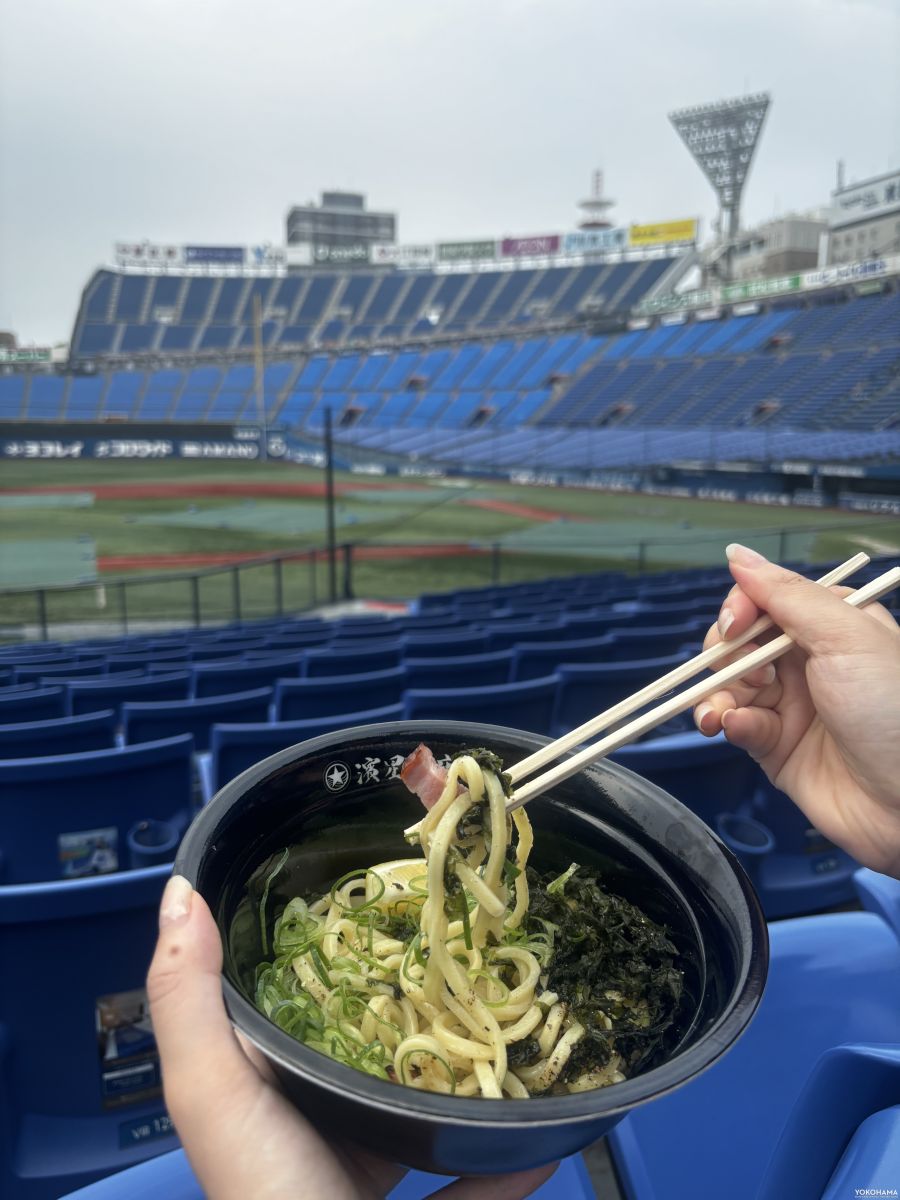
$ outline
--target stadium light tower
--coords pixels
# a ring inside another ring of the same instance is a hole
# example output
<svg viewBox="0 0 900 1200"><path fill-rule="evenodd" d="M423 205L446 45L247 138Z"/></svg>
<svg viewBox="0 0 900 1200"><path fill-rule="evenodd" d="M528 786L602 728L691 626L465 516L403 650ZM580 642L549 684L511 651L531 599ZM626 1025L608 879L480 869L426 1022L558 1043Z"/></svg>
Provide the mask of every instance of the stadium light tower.
<svg viewBox="0 0 900 1200"><path fill-rule="evenodd" d="M720 230L725 256L725 277L730 280L733 249L740 226L740 205L743 189L771 100L767 92L681 110L669 114L669 119L691 154L715 190L720 203Z"/></svg>

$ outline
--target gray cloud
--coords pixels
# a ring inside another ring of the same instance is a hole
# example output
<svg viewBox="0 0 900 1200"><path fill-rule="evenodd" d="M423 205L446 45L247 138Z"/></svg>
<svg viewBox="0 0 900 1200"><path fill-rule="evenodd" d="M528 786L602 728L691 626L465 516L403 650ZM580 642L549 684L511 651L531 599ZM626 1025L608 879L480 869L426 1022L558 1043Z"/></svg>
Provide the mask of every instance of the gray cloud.
<svg viewBox="0 0 900 1200"><path fill-rule="evenodd" d="M774 101L744 202L748 221L827 202L837 157L846 158L849 176L861 177L900 164L900 19L894 0L760 0L741 6L716 0L633 0L627 5L602 5L593 0L456 0L444 5L416 0L337 0L314 5L302 0L128 0L7 0L0 56L0 325L39 342L67 337L81 288L117 238L221 242L281 241L285 209L331 186L360 188L374 205L397 209L404 240L549 231L571 227L594 165L602 165L621 221L701 215L707 227L715 211L714 196L665 119L670 109L753 90L772 90Z"/></svg>

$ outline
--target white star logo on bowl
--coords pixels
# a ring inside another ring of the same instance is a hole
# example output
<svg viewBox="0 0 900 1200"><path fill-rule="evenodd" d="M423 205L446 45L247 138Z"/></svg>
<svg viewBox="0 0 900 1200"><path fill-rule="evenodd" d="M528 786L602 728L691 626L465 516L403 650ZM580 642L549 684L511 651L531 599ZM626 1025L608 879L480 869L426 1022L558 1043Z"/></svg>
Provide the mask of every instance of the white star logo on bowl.
<svg viewBox="0 0 900 1200"><path fill-rule="evenodd" d="M328 789L333 792L337 792L342 790L347 786L350 776L349 770L344 764L335 762L329 765L326 769L324 776L324 781Z"/></svg>

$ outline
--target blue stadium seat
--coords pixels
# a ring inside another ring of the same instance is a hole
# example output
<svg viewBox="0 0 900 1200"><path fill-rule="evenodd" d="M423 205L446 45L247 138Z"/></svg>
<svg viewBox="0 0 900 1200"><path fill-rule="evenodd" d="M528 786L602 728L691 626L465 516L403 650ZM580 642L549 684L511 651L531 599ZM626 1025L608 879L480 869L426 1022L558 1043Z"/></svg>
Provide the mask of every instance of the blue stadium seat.
<svg viewBox="0 0 900 1200"><path fill-rule="evenodd" d="M0 696L0 722L8 724L13 718L27 720L51 720L63 717L66 713L67 695L65 690L59 686L49 688L29 688L24 691L12 690L5 696Z"/></svg>
<svg viewBox="0 0 900 1200"><path fill-rule="evenodd" d="M51 883L0 886L0 1039L4 1048L0 1063L0 1192L5 1200L49 1200L177 1146L160 1093L159 1065L147 1011L144 982L156 937L158 904L171 867L165 866Z"/></svg>
<svg viewBox="0 0 900 1200"><path fill-rule="evenodd" d="M483 687L493 684L504 684L510 681L510 674L513 663L513 650L504 650L471 655L432 658L406 657L404 661L407 677L407 687L414 688Z"/></svg>
<svg viewBox="0 0 900 1200"><path fill-rule="evenodd" d="M633 662L637 654L644 658L657 658L675 654L683 644L702 640L709 626L709 622L703 618L663 627L625 628L612 628L609 632L614 636L606 661L611 662Z"/></svg>
<svg viewBox="0 0 900 1200"><path fill-rule="evenodd" d="M371 643L361 641L359 649L348 649L331 646L307 650L304 655L303 675L310 678L346 674L356 674L393 668L400 665L403 649L401 640L391 640L390 644L373 647Z"/></svg>
<svg viewBox="0 0 900 1200"><path fill-rule="evenodd" d="M544 678L479 688L427 689L408 689L404 696L404 718L408 720L450 719L472 721L521 729L540 734L549 734L559 680L555 674Z"/></svg>
<svg viewBox="0 0 900 1200"><path fill-rule="evenodd" d="M297 677L303 662L303 651L293 654L279 655L268 658L226 665L221 665L214 662L204 663L193 667L193 697L197 699L230 694L252 689L273 685L280 679Z"/></svg>
<svg viewBox="0 0 900 1200"><path fill-rule="evenodd" d="M531 643L566 639L568 627L562 619L545 620L537 619L530 620L517 619L502 621L493 621L484 625L488 641L488 648L492 651L511 649L515 644L526 641Z"/></svg>
<svg viewBox="0 0 900 1200"><path fill-rule="evenodd" d="M617 662L606 664L562 665L558 668L559 690L552 725L554 736L558 736L579 726L675 668L683 661L681 654L672 656L627 662Z"/></svg>
<svg viewBox="0 0 900 1200"><path fill-rule="evenodd" d="M0 759L31 758L114 748L115 744L116 716L112 709L75 717L64 717L0 725Z"/></svg>
<svg viewBox="0 0 900 1200"><path fill-rule="evenodd" d="M609 634L600 637L531 643L527 641L518 642L513 645L512 652L514 658L511 679L517 681L544 676L555 671L560 663L591 663L608 661L608 650L613 640Z"/></svg>
<svg viewBox="0 0 900 1200"><path fill-rule="evenodd" d="M112 673L114 667L135 668L145 668L152 664L171 664L173 670L179 670L179 664L189 664L192 660L192 651L185 647L162 650L149 649L141 651L131 651L119 653L109 653L106 657L108 668Z"/></svg>
<svg viewBox="0 0 900 1200"><path fill-rule="evenodd" d="M34 682L29 682L20 684L9 684L0 686L0 699L22 694L24 692L32 692L39 686Z"/></svg>
<svg viewBox="0 0 900 1200"><path fill-rule="evenodd" d="M42 679L50 680L56 676L70 678L76 678L80 676L101 676L106 674L106 660L96 658L89 661L59 661L52 663L35 663L15 666L15 682L22 682L35 681Z"/></svg>
<svg viewBox="0 0 900 1200"><path fill-rule="evenodd" d="M257 762L285 748L326 733L355 726L403 719L403 704L393 704L369 710L309 719L255 724L218 724L213 728L211 738L211 752L208 767L204 772L205 793L208 798L229 781Z"/></svg>
<svg viewBox="0 0 900 1200"><path fill-rule="evenodd" d="M653 782L700 816L709 825L714 827L720 814L750 812L762 777L761 770L746 752L730 744L722 734L710 739L697 731L667 736L624 746L610 755L611 759Z"/></svg>
<svg viewBox="0 0 900 1200"><path fill-rule="evenodd" d="M767 987L754 1021L730 1051L690 1084L629 1114L609 1135L608 1142L626 1200L712 1200L723 1195L732 1200L842 1200L867 1183L860 1171L851 1174L852 1189L836 1192L829 1185L851 1139L868 1117L900 1102L900 951L896 929L874 912L845 912L776 922L769 926L771 957ZM900 1158L886 1159L894 1169L887 1186L896 1186ZM867 872L860 872L860 891L865 894ZM888 879L885 885L897 893L900 883Z"/></svg>
<svg viewBox="0 0 900 1200"><path fill-rule="evenodd" d="M451 632L443 634L429 631L404 634L402 639L405 657L454 657L458 655L465 655L483 653L490 649L505 648L489 646L487 636L480 632Z"/></svg>
<svg viewBox="0 0 900 1200"><path fill-rule="evenodd" d="M399 702L406 684L405 670L402 666L386 670L349 675L290 680L280 680L276 686L275 719L279 721L296 721L379 708Z"/></svg>
<svg viewBox="0 0 900 1200"><path fill-rule="evenodd" d="M262 688L244 692L200 699L160 702L129 702L122 706L123 737L126 745L158 740L184 733L192 733L196 751L201 752L209 749L210 733L213 725L222 722L258 722L267 720L273 695L272 688Z"/></svg>
<svg viewBox="0 0 900 1200"><path fill-rule="evenodd" d="M752 807L742 811L740 820L723 816L717 821L717 831L731 850L739 856L752 879L770 919L803 914L850 902L854 894L853 875L859 866L850 856L814 829L799 808L760 773L758 789Z"/></svg>
<svg viewBox="0 0 900 1200"><path fill-rule="evenodd" d="M192 814L192 737L186 735L137 746L64 755L0 761L0 883L26 883L52 880L121 869L131 865L125 838L134 824L146 820L165 822L182 834Z"/></svg>
<svg viewBox="0 0 900 1200"><path fill-rule="evenodd" d="M182 700L188 697L191 675L186 671L136 678L120 679L114 676L100 681L77 680L67 684L69 715L73 716L109 707L113 708L121 720L121 706L129 700Z"/></svg>
<svg viewBox="0 0 900 1200"><path fill-rule="evenodd" d="M168 1153L64 1196L61 1200L206 1200L183 1150ZM562 1161L551 1179L531 1194L533 1200L595 1200L595 1195L582 1155L576 1155ZM448 1178L411 1170L388 1195L385 1200L424 1200L448 1185Z"/></svg>

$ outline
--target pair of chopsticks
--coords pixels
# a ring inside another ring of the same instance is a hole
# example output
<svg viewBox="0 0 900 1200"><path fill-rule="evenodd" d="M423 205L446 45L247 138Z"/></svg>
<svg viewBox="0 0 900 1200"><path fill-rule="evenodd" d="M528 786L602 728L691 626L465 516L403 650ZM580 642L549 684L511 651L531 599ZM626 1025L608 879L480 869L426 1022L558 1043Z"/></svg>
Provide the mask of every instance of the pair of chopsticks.
<svg viewBox="0 0 900 1200"><path fill-rule="evenodd" d="M682 684L702 670L712 668L742 645L774 627L774 621L762 614L743 634L709 648L612 707L509 768L515 791L505 808L510 812L592 764L758 668L772 662L794 646L792 639L783 633L766 644L673 697L521 786L515 786L546 764ZM900 567L894 567L843 599L852 607L862 607L879 599L900 585ZM859 553L818 580L819 585L828 586L841 582L870 561L866 554Z"/></svg>

